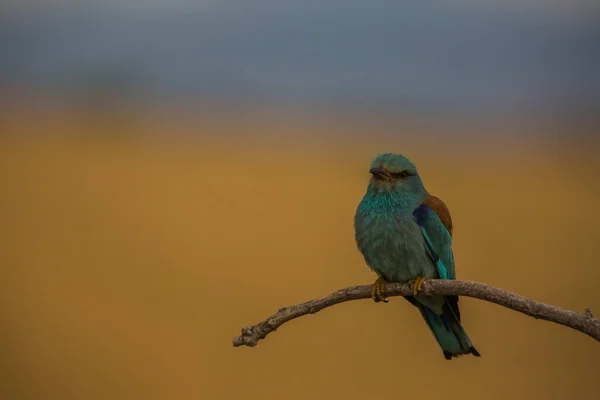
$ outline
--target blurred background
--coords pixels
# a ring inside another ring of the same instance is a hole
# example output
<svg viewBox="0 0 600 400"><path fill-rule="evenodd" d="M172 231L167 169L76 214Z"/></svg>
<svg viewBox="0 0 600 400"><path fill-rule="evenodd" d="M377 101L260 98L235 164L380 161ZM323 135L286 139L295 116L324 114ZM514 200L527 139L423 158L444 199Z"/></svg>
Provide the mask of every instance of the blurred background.
<svg viewBox="0 0 600 400"><path fill-rule="evenodd" d="M312 399L390 397L465 399L599 399L600 345L581 333L469 298L460 300L464 326L483 356L446 361L416 309L397 297L385 305L364 301L346 303L288 323L254 348L232 348L231 338L284 306L318 297L345 286L371 283L375 278L354 246L353 215L368 182L368 164L378 152L402 152L417 164L428 189L445 200L453 214L458 278L483 282L581 313L587 306L600 315L596 245L600 235L599 141L600 125L600 12L597 1L384 1L156 0L40 2L8 0L0 4L0 399Z"/></svg>

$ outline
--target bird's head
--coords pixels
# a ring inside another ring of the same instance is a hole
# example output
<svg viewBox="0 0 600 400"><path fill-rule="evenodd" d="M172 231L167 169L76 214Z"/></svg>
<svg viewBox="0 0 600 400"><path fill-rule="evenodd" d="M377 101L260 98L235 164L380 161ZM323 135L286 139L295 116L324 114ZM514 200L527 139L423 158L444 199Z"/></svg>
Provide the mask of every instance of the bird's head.
<svg viewBox="0 0 600 400"><path fill-rule="evenodd" d="M379 155L372 161L369 172L372 176L369 185L369 190L375 193L385 193L393 195L404 196L409 197L419 204L426 199L427 193L415 166L409 159L400 154L385 153Z"/></svg>

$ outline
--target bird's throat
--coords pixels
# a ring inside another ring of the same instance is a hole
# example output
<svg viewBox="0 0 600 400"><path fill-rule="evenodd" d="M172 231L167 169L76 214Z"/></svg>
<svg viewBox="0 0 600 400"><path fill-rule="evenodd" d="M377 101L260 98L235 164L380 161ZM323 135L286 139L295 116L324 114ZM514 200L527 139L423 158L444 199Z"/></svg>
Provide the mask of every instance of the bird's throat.
<svg viewBox="0 0 600 400"><path fill-rule="evenodd" d="M386 188L373 187L369 187L361 203L364 210L376 213L402 213L411 214L424 200L421 195L398 189L386 190Z"/></svg>

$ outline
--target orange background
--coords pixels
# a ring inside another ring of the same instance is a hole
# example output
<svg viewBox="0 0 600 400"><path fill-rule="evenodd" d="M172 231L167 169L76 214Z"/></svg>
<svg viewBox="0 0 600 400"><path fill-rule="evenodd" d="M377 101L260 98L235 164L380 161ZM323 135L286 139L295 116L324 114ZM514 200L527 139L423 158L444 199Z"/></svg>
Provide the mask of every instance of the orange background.
<svg viewBox="0 0 600 400"><path fill-rule="evenodd" d="M353 213L365 190L370 159L380 151L403 152L417 164L428 189L448 203L455 221L455 253L459 279L480 281L581 313L587 306L600 313L598 246L600 215L594 211L599 200L597 151L548 138L542 129L518 139L511 127L498 127L492 136L478 128L466 129L463 134L445 135L443 125L429 126L368 118L254 117L213 113L212 117L171 116L158 122L4 114L0 142L0 266L2 399L357 399L361 398L526 399L599 399L600 344L581 333L467 297L460 300L464 325L483 357L446 361L417 311L400 297L383 306L366 300L346 303L288 323L254 348L232 348L231 339L245 326L261 321L279 308L318 297L345 286L371 283L374 279L354 245Z"/></svg>

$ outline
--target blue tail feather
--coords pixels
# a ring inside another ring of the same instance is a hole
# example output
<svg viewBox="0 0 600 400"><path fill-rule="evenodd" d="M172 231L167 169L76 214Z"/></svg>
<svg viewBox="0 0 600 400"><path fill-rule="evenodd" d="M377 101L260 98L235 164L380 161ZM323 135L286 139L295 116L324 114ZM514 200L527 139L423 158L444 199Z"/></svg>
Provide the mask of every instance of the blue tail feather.
<svg viewBox="0 0 600 400"><path fill-rule="evenodd" d="M460 315L457 302L454 298L448 298L457 296L447 296L443 309L443 313L439 316L430 309L416 301L414 298L406 297L413 305L417 306L443 352L444 356L448 360L461 355L470 354L479 357L480 353L475 348L460 322Z"/></svg>

